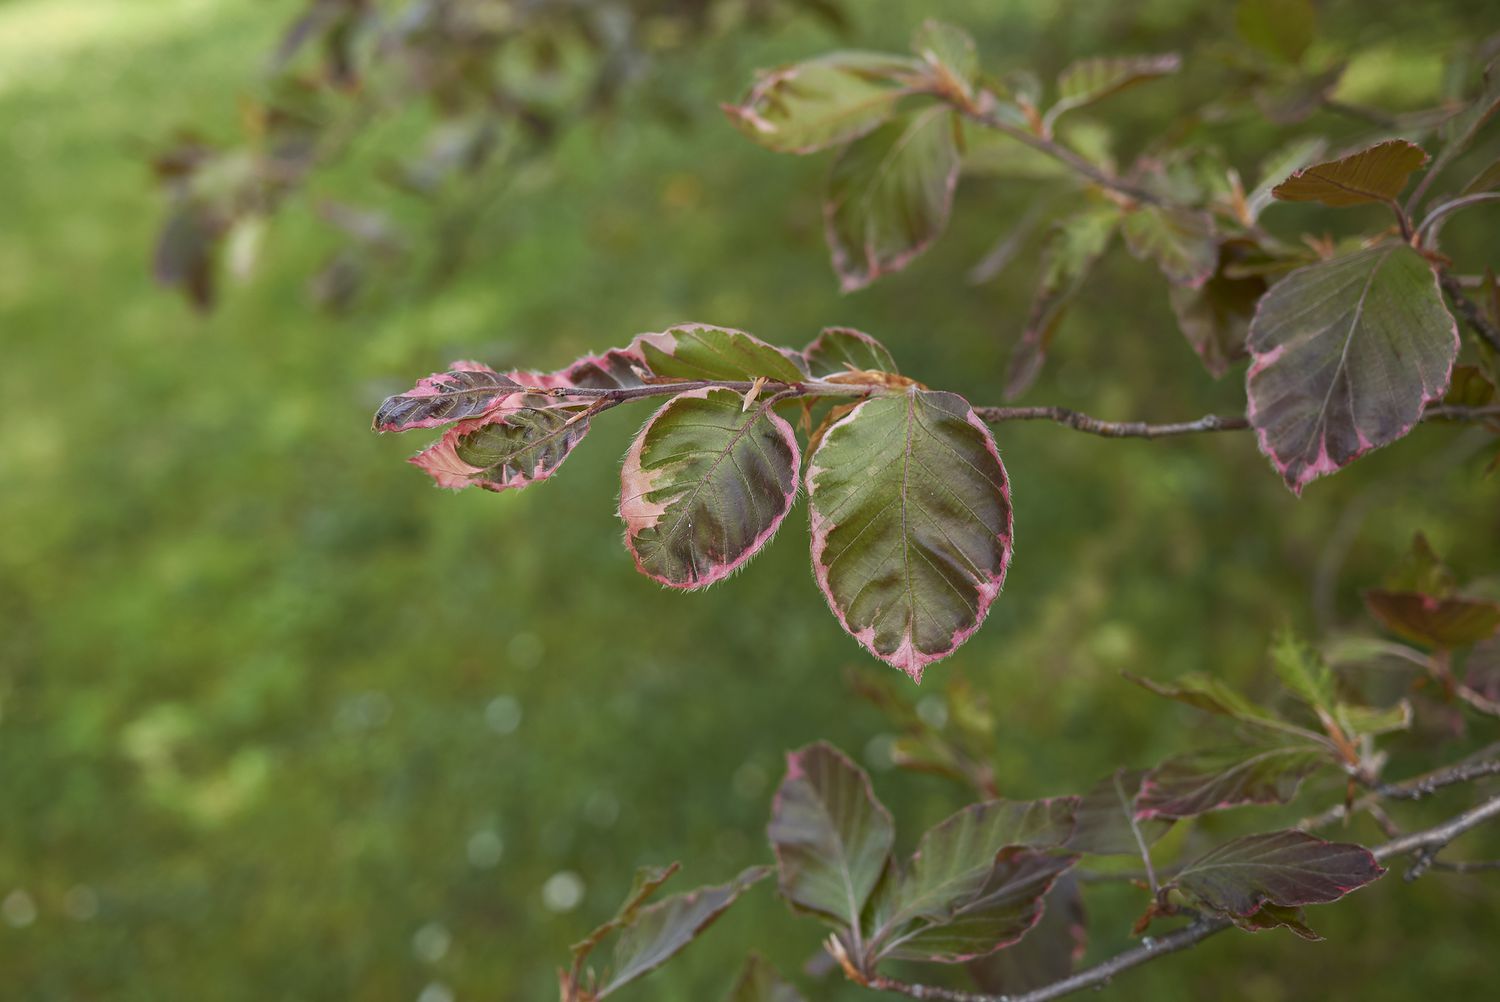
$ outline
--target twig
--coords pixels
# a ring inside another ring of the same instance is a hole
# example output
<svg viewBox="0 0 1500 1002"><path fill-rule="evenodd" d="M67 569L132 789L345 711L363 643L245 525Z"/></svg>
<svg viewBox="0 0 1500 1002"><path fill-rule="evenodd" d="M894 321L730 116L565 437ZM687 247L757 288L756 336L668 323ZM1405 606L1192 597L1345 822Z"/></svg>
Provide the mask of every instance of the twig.
<svg viewBox="0 0 1500 1002"><path fill-rule="evenodd" d="M1500 330L1487 319L1477 304L1464 293L1462 282L1444 270L1439 270L1439 280L1442 287L1449 296L1458 312L1473 331L1486 341L1494 349L1500 352Z"/></svg>
<svg viewBox="0 0 1500 1002"><path fill-rule="evenodd" d="M1436 227L1431 234L1431 243L1435 245L1439 224L1450 214L1465 207L1489 201L1500 200L1500 192L1482 192L1453 199L1438 206L1425 217L1417 228L1417 235L1421 237L1426 235L1429 229Z"/></svg>
<svg viewBox="0 0 1500 1002"><path fill-rule="evenodd" d="M1433 863L1432 869L1444 872L1465 873L1500 871L1500 860L1487 860L1483 861L1437 861Z"/></svg>
<svg viewBox="0 0 1500 1002"><path fill-rule="evenodd" d="M1166 204L1159 196L1132 185L1105 171L1061 144L1033 133L1001 118L991 111L972 105L959 105L959 110L975 121L1004 134L1029 147L1062 163L1080 175L1100 186L1139 202L1156 205Z"/></svg>
<svg viewBox="0 0 1500 1002"><path fill-rule="evenodd" d="M1186 949L1234 924L1225 917L1210 917L1200 919L1185 927L1158 938L1145 937L1139 945L1071 976L1023 994L1008 996L980 994L934 986L906 983L878 976L869 980L869 987L917 999L941 1002L1048 1002L1086 989L1104 987L1119 974L1159 957ZM1370 851L1377 860L1384 861L1414 853L1433 855L1464 833L1500 815L1500 796L1495 796L1440 825L1392 840ZM1422 863L1420 856L1416 867L1439 866L1436 862Z"/></svg>
<svg viewBox="0 0 1500 1002"><path fill-rule="evenodd" d="M1154 868L1149 849L1140 829L1131 801L1125 794L1120 772L1116 771L1114 778L1114 785L1121 805L1126 815L1143 864L1149 888L1154 899L1161 899L1161 889Z"/></svg>
<svg viewBox="0 0 1500 1002"><path fill-rule="evenodd" d="M1392 799L1417 800L1431 795L1441 788L1500 774L1500 760L1491 759L1466 763L1442 769L1403 783L1378 785L1374 789L1380 796Z"/></svg>

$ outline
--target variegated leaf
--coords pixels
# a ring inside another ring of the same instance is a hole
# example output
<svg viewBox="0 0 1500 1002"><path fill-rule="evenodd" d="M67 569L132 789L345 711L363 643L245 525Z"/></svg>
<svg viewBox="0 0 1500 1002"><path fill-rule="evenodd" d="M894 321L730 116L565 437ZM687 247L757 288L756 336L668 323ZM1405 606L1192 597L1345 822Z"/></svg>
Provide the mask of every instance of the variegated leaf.
<svg viewBox="0 0 1500 1002"><path fill-rule="evenodd" d="M432 476L439 486L456 489L474 485L493 491L521 488L551 478L590 428L580 403L561 404L553 398L521 394L507 397L505 404L480 417L460 422L447 430L437 443L408 460Z"/></svg>
<svg viewBox="0 0 1500 1002"><path fill-rule="evenodd" d="M873 654L919 681L927 664L950 654L980 626L1002 584L1011 553L1012 515L1006 474L989 431L963 397L911 387L906 392L864 400L831 427L810 460L807 476L815 578L842 626Z"/></svg>
<svg viewBox="0 0 1500 1002"><path fill-rule="evenodd" d="M821 378L849 371L871 371L899 373L894 358L882 344L867 334L851 328L831 327L823 330L819 335L803 352L810 374L814 377Z"/></svg>
<svg viewBox="0 0 1500 1002"><path fill-rule="evenodd" d="M414 389L386 399L377 411L372 424L376 430L388 432L439 426L480 415L523 387L513 379L476 362L459 361L452 364L449 371L432 375L419 380Z"/></svg>
<svg viewBox="0 0 1500 1002"><path fill-rule="evenodd" d="M626 541L640 571L667 586L686 589L702 588L729 575L757 552L781 524L795 497L800 454L792 428L772 411L769 398L745 409L743 395L720 387L683 392L664 405L648 422L627 453L621 475L622 490L619 513L626 526Z"/></svg>
<svg viewBox="0 0 1500 1002"><path fill-rule="evenodd" d="M631 348L641 356L652 374L659 377L719 381L751 381L758 377L789 383L799 381L806 375L791 355L745 332L701 323L675 325L664 332L639 336Z"/></svg>

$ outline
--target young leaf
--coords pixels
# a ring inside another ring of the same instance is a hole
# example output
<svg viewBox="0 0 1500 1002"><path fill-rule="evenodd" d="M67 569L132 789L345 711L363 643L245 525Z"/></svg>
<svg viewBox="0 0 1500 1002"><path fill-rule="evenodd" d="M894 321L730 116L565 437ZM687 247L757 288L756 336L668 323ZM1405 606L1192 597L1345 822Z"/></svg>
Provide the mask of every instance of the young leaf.
<svg viewBox="0 0 1500 1002"><path fill-rule="evenodd" d="M668 898L639 910L620 932L614 944L610 972L594 997L601 999L663 964L695 939L747 889L770 873L768 866L749 867L729 883L706 887Z"/></svg>
<svg viewBox="0 0 1500 1002"><path fill-rule="evenodd" d="M1316 37L1316 18L1310 0L1239 0L1235 11L1236 28L1246 43L1277 59L1290 64L1296 64Z"/></svg>
<svg viewBox="0 0 1500 1002"><path fill-rule="evenodd" d="M1407 245L1384 245L1296 270L1270 289L1259 305L1247 341L1255 361L1247 375L1248 415L1261 448L1296 494L1317 477L1333 472L1365 453L1403 437L1416 424L1426 402L1442 399L1459 346L1458 328L1444 304L1433 272L1426 259Z"/></svg>
<svg viewBox="0 0 1500 1002"><path fill-rule="evenodd" d="M824 201L825 234L843 291L860 289L881 275L901 270L946 229L960 164L955 138L956 118L948 105L934 105L895 119L847 146L833 164Z"/></svg>
<svg viewBox="0 0 1500 1002"><path fill-rule="evenodd" d="M1233 263L1241 253L1235 244L1227 243L1219 248L1217 270L1209 280L1196 288L1183 285L1169 286L1169 299L1181 330L1209 372L1216 378L1222 377L1231 365L1249 355L1245 342L1256 305L1268 287L1265 279L1259 275L1237 278L1225 274L1225 265Z"/></svg>
<svg viewBox="0 0 1500 1002"><path fill-rule="evenodd" d="M1214 274L1218 260L1218 247L1215 237L1212 217L1208 212L1170 206L1142 205L1125 213L1121 228L1126 246L1137 259L1153 261L1172 285L1199 288Z"/></svg>
<svg viewBox="0 0 1500 1002"><path fill-rule="evenodd" d="M1217 847L1184 868L1170 884L1217 912L1240 917L1251 916L1267 903L1284 908L1330 902L1377 879L1385 872L1368 850L1353 844L1328 842L1295 829L1241 837Z"/></svg>
<svg viewBox="0 0 1500 1002"><path fill-rule="evenodd" d="M1454 594L1458 588L1457 577L1438 555L1423 532L1414 533L1410 548L1382 579L1383 590L1398 592L1418 592L1436 598L1444 598Z"/></svg>
<svg viewBox="0 0 1500 1002"><path fill-rule="evenodd" d="M879 944L879 959L899 959L946 963L963 963L1011 945L1027 933L1041 917L1042 901L1056 879L1078 862L1079 855L1011 846L998 850L980 886L963 897L952 898L903 927Z"/></svg>
<svg viewBox="0 0 1500 1002"><path fill-rule="evenodd" d="M852 141L882 125L895 111L899 102L929 84L927 67L919 60L880 53L849 51L833 53L764 74L738 106L722 106L732 122L746 135L767 148L780 152L807 154Z"/></svg>
<svg viewBox="0 0 1500 1002"><path fill-rule="evenodd" d="M832 327L823 329L819 335L803 352L810 374L816 379L851 371L875 371L895 374L899 372L894 359L882 344L867 334L850 328Z"/></svg>
<svg viewBox="0 0 1500 1002"><path fill-rule="evenodd" d="M894 836L891 815L875 797L867 775L831 745L821 741L787 756L787 772L774 798L768 834L777 859L779 891L793 907L849 927L857 925L865 905L888 863Z"/></svg>
<svg viewBox="0 0 1500 1002"><path fill-rule="evenodd" d="M1026 391L1036 379L1067 305L1080 290L1094 267L1107 248L1119 224L1119 212L1113 205L1096 205L1079 212L1060 223L1050 236L1043 256L1041 280L1030 308L1024 331L1012 354L1004 394L1007 399L1014 399Z"/></svg>
<svg viewBox="0 0 1500 1002"><path fill-rule="evenodd" d="M811 457L807 474L814 574L840 624L873 654L920 682L925 665L950 654L980 626L1002 584L1011 553L1012 517L1006 474L989 431L962 397L910 387L906 392L866 399L831 427Z"/></svg>
<svg viewBox="0 0 1500 1002"><path fill-rule="evenodd" d="M438 442L409 460L434 478L439 486L456 489L475 485L495 492L528 486L552 477L588 431L589 423L581 404L560 405L556 398L520 394L507 397L505 404L477 418L462 421L447 430Z"/></svg>
<svg viewBox="0 0 1500 1002"><path fill-rule="evenodd" d="M1275 928L1286 928L1301 939L1314 942L1322 941L1323 937L1306 925L1304 908L1298 907L1285 907L1264 902L1255 912L1248 916L1230 916L1236 927L1248 932L1260 932Z"/></svg>
<svg viewBox="0 0 1500 1002"><path fill-rule="evenodd" d="M1020 941L1007 948L970 962L966 969L979 988L989 994L1019 995L1061 980L1071 975L1084 954L1088 939L1087 918L1079 882L1074 874L1066 873L1058 879L1043 900L1043 913L1039 922Z"/></svg>
<svg viewBox="0 0 1500 1002"><path fill-rule="evenodd" d="M1289 629L1278 633L1271 652L1273 669L1284 686L1312 709L1325 712L1331 711L1338 698L1335 678L1332 671L1315 649L1301 641Z"/></svg>
<svg viewBox="0 0 1500 1002"><path fill-rule="evenodd" d="M572 945L571 949L576 961L581 962L610 933L630 923L647 900L680 869L680 863L675 862L666 866L646 866L638 868L631 889L613 917L607 922L596 928L583 940Z"/></svg>
<svg viewBox="0 0 1500 1002"><path fill-rule="evenodd" d="M973 39L963 28L930 19L923 22L914 34L911 45L913 51L928 64L946 86L941 89L954 91L966 101L974 97L974 88L979 72L978 53Z"/></svg>
<svg viewBox="0 0 1500 1002"><path fill-rule="evenodd" d="M438 426L480 415L523 387L509 376L499 373L479 363L459 361L451 364L450 370L420 379L413 390L387 398L378 409L373 420L374 430L388 432Z"/></svg>
<svg viewBox="0 0 1500 1002"><path fill-rule="evenodd" d="M1058 99L1044 116L1043 131L1050 135L1053 125L1062 113L1096 102L1136 84L1179 72L1182 58L1174 52L1160 55L1112 58L1106 57L1078 60L1063 70L1058 79Z"/></svg>
<svg viewBox="0 0 1500 1002"><path fill-rule="evenodd" d="M1402 638L1434 648L1451 649L1469 646L1494 635L1500 628L1500 603L1481 599L1456 596L1440 598L1416 592L1395 592L1369 589L1363 596L1370 613L1389 630Z"/></svg>
<svg viewBox="0 0 1500 1002"><path fill-rule="evenodd" d="M1146 773L1136 803L1138 818L1186 818L1211 811L1249 804L1288 803L1295 795L1303 777L1330 761L1327 747L1317 744L1305 742L1240 746L1173 756Z"/></svg>
<svg viewBox="0 0 1500 1002"><path fill-rule="evenodd" d="M758 954L751 954L747 959L736 982L724 1002L804 1002L803 996L790 984L783 979L775 969Z"/></svg>
<svg viewBox="0 0 1500 1002"><path fill-rule="evenodd" d="M1286 725L1268 710L1254 703L1217 678L1201 673L1190 673L1179 677L1171 683L1161 683L1126 672L1124 677L1154 693L1186 704L1206 712L1231 717L1244 722L1273 729L1283 729Z"/></svg>
<svg viewBox="0 0 1500 1002"><path fill-rule="evenodd" d="M676 325L661 333L641 335L632 346L640 355L651 372L659 377L695 380L749 381L762 376L780 382L794 383L804 378L804 373L796 363L779 349L745 332L699 323Z"/></svg>
<svg viewBox="0 0 1500 1002"><path fill-rule="evenodd" d="M1172 819L1151 818L1135 821L1139 792L1146 774L1144 770L1121 769L1099 781L1080 798L1074 813L1075 827L1065 847L1081 853L1100 855L1138 855L1140 850L1136 837L1136 829L1147 845L1154 843L1172 827Z"/></svg>
<svg viewBox="0 0 1500 1002"><path fill-rule="evenodd" d="M877 943L887 936L900 936L903 929L913 923L942 923L981 891L991 876L999 852L1007 847L1054 848L1063 845L1073 834L1077 798L1067 797L1029 802L998 800L969 805L923 834L908 870L898 879L888 900L883 903L882 928L871 936Z"/></svg>
<svg viewBox="0 0 1500 1002"><path fill-rule="evenodd" d="M1285 201L1317 201L1332 208L1377 202L1393 202L1405 187L1412 172L1423 166L1430 159L1422 148L1406 140L1388 140L1336 160L1316 164L1297 170L1271 190L1273 197Z"/></svg>
<svg viewBox="0 0 1500 1002"><path fill-rule="evenodd" d="M1346 733L1356 737L1365 735L1376 736L1410 728L1413 716L1412 704L1403 698L1394 705L1382 708L1344 704L1335 705L1333 716Z"/></svg>
<svg viewBox="0 0 1500 1002"><path fill-rule="evenodd" d="M672 588L702 588L729 575L758 551L781 524L795 499L800 454L792 427L772 411L770 398L746 410L741 393L721 388L708 388L680 393L654 414L628 450L622 470L619 513L626 526L626 542L640 572Z"/></svg>
<svg viewBox="0 0 1500 1002"><path fill-rule="evenodd" d="M1255 188L1246 198L1246 209L1251 222L1257 221L1264 208L1274 201L1273 189L1291 174L1303 167L1318 160L1326 151L1327 141L1320 137L1306 137L1292 142L1269 156L1260 166L1260 181Z"/></svg>

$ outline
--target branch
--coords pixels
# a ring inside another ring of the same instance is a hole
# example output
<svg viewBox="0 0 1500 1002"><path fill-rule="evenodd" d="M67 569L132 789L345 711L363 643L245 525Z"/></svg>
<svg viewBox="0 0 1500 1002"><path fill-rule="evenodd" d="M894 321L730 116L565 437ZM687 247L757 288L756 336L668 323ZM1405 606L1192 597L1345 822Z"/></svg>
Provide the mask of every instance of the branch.
<svg viewBox="0 0 1500 1002"><path fill-rule="evenodd" d="M905 983L878 976L869 980L869 987L917 999L944 1002L1049 1002L1089 988L1102 988L1120 974L1156 958L1186 949L1234 925L1228 918L1207 916L1159 938L1144 937L1139 945L1069 977L1020 995L1002 996L968 992L936 986ZM1434 864L1433 856L1459 836L1488 821L1500 817L1500 796L1495 796L1437 826L1394 839L1370 851L1376 859L1383 862L1403 855L1418 854L1418 860L1408 875L1409 880ZM1468 864L1474 869L1492 869L1494 864Z"/></svg>
<svg viewBox="0 0 1500 1002"><path fill-rule="evenodd" d="M1464 293L1462 282L1441 268L1438 273L1441 286L1447 292L1457 311L1473 331L1483 339L1496 351L1500 351L1500 330L1485 317L1479 306Z"/></svg>

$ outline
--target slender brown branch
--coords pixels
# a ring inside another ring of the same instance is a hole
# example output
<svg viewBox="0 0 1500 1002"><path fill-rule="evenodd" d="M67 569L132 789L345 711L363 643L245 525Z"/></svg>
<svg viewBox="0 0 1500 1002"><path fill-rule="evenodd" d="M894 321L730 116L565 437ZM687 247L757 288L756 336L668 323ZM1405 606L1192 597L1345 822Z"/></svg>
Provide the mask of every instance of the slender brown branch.
<svg viewBox="0 0 1500 1002"><path fill-rule="evenodd" d="M1020 127L981 107L959 105L959 110L972 119L1064 164L1076 173L1100 186L1139 202L1156 205L1165 204L1162 198L1129 183L1109 173L1061 144Z"/></svg>
<svg viewBox="0 0 1500 1002"><path fill-rule="evenodd" d="M1160 937L1144 937L1139 945L1071 976L1023 994L1006 996L975 993L935 986L906 983L878 976L867 981L870 987L916 999L943 1002L1049 1002L1089 988L1102 988L1120 974L1159 957L1186 949L1233 925L1226 917L1207 917ZM1461 835L1486 822L1500 817L1500 795L1489 799L1443 823L1422 831L1399 837L1371 850L1375 858L1383 862L1405 855L1418 854L1418 860L1412 871L1418 872L1439 864L1433 861L1435 854Z"/></svg>
<svg viewBox="0 0 1500 1002"><path fill-rule="evenodd" d="M1461 282L1444 270L1439 270L1439 280L1442 287L1449 296L1457 311L1472 330L1489 344L1491 348L1500 351L1500 329L1490 322L1476 303L1468 297Z"/></svg>

